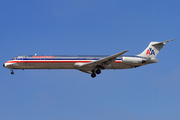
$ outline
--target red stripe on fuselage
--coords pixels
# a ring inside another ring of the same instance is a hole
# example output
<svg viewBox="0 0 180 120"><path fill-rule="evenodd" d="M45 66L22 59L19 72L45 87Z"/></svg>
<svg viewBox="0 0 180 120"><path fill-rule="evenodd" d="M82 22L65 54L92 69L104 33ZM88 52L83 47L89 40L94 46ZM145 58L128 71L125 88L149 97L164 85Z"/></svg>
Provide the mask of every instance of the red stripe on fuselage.
<svg viewBox="0 0 180 120"><path fill-rule="evenodd" d="M19 63L21 61L6 61L8 62L4 62L7 63Z"/></svg>
<svg viewBox="0 0 180 120"><path fill-rule="evenodd" d="M122 63L122 61L114 61L114 63Z"/></svg>
<svg viewBox="0 0 180 120"><path fill-rule="evenodd" d="M52 61L54 60L50 61L41 60L35 61L25 61L19 60L21 61L8 61L5 63L78 63L76 62L81 63L88 63L93 61L69 61L71 60L67 61ZM114 63L122 63L122 61L114 61Z"/></svg>

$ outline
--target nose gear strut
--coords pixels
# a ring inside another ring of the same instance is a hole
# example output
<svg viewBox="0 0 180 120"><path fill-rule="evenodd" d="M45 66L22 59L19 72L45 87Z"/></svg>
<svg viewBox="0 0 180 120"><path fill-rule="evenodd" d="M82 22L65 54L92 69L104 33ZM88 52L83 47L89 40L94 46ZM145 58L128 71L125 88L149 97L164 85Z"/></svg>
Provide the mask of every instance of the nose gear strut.
<svg viewBox="0 0 180 120"><path fill-rule="evenodd" d="M14 73L12 68L11 71L12 76Z"/></svg>

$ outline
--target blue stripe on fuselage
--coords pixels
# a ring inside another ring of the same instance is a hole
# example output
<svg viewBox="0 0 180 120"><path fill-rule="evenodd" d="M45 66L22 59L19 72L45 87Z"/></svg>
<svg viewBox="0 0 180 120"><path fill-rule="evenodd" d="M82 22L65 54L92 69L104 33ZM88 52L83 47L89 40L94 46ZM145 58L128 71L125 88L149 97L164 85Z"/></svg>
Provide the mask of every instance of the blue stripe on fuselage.
<svg viewBox="0 0 180 120"><path fill-rule="evenodd" d="M31 55L25 56L26 55L22 56L19 56L15 57L17 61L18 60L98 60L109 56L107 55L99 55L101 56L97 55L89 55L91 56L87 55L71 55L73 56L69 55L54 55L54 58L33 58L33 56ZM134 56L127 56L123 55L125 56L121 56L117 58L117 60L121 60L121 57L137 57L142 58L144 57ZM40 55L43 56L49 56L47 55Z"/></svg>
<svg viewBox="0 0 180 120"><path fill-rule="evenodd" d="M88 58L21 58L23 59L18 58L17 60L100 60L96 58L86 59ZM122 59L118 59L116 60L120 60Z"/></svg>

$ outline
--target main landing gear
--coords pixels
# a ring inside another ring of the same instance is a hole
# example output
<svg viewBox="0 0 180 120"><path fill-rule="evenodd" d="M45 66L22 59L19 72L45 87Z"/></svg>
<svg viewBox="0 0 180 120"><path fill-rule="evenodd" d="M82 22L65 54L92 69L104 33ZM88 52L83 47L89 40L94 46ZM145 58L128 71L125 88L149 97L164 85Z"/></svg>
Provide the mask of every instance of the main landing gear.
<svg viewBox="0 0 180 120"><path fill-rule="evenodd" d="M97 71L96 69L96 74L100 74L101 72L101 70L99 68Z"/></svg>
<svg viewBox="0 0 180 120"><path fill-rule="evenodd" d="M98 68L95 72L93 70L91 76L92 78L96 77L96 74L100 74L101 72L100 68L99 70Z"/></svg>
<svg viewBox="0 0 180 120"><path fill-rule="evenodd" d="M91 75L92 78L96 77L96 75L97 74L93 73Z"/></svg>

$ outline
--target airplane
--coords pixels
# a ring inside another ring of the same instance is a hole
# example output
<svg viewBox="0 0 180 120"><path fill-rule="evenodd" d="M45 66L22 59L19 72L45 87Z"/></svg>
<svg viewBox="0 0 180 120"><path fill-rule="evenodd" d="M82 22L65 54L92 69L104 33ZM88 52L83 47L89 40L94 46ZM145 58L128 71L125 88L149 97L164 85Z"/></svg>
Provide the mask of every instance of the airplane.
<svg viewBox="0 0 180 120"><path fill-rule="evenodd" d="M11 74L14 74L13 69L23 69L21 70L28 69L76 69L86 73L90 73L92 78L96 77L96 74L100 74L101 70L110 69L123 69L134 68L142 66L153 63L157 63L159 61L156 57L159 52L167 42L175 40L175 39L165 41L161 42L150 42L149 46L140 54L133 56L122 55L127 52L129 51L127 50L110 56L100 55L36 55L38 54L32 55L24 55L15 57L11 60L8 61L3 64L3 67L7 68L11 70Z"/></svg>

